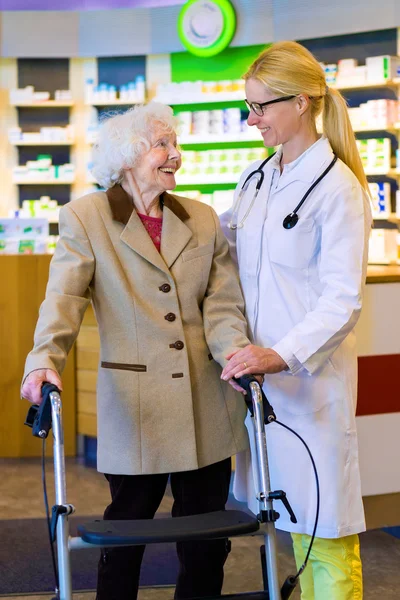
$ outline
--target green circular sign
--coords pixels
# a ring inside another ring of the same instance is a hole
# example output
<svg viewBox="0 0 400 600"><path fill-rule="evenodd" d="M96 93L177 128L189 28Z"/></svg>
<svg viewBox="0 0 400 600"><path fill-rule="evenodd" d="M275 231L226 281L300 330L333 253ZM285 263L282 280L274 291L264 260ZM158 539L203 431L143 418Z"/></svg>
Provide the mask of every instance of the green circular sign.
<svg viewBox="0 0 400 600"><path fill-rule="evenodd" d="M178 33L181 41L188 51L197 56L208 57L216 55L226 48L230 43L234 35L236 26L236 17L234 9L229 0L188 0L186 4L182 7L178 20Z"/></svg>

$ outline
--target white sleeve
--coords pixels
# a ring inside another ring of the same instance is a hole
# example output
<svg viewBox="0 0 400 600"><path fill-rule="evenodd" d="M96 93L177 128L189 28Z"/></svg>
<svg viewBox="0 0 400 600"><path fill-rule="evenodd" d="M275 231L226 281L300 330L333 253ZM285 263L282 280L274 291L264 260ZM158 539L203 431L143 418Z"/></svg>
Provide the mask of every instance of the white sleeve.
<svg viewBox="0 0 400 600"><path fill-rule="evenodd" d="M219 216L221 228L228 242L231 257L236 267L239 268L237 250L237 229L231 229L229 225L233 216L233 212L239 193L248 174L253 170L258 167L258 165L255 167L253 163L243 172L235 189L233 199L233 203L230 209Z"/></svg>
<svg viewBox="0 0 400 600"><path fill-rule="evenodd" d="M369 200L363 189L359 185L338 189L325 212L321 226L321 240L319 276L324 287L314 309L305 315L304 319L289 331L273 348L287 363L293 374L304 368L312 375L326 361L355 326L361 311L363 287L366 277L369 235L372 221Z"/></svg>

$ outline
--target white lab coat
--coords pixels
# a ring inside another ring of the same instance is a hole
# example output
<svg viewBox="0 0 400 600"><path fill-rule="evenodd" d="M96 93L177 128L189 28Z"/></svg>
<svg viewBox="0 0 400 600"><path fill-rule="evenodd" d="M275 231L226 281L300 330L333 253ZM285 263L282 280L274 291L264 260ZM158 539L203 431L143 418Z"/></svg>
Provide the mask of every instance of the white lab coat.
<svg viewBox="0 0 400 600"><path fill-rule="evenodd" d="M298 432L309 445L318 469L321 493L321 504L317 537L338 538L365 530L360 480L355 415L357 392L357 359L353 329L360 314L363 288L366 275L368 242L371 219L369 199L352 172L339 160L311 194L299 211L299 221L293 229L287 230L282 227L283 218L292 212L310 186L332 161L333 153L328 140L322 137L295 161L285 166L281 175L279 170L280 150L264 168L265 178L257 199L244 225L236 234L227 227L232 210L221 216L221 223L238 263L250 330L254 344L275 349L289 366L289 370L265 377L264 390L274 408L278 419ZM312 534L316 504L316 486L310 460L300 440L276 424L269 424L266 429L272 489L284 489L299 521L293 525L283 505L275 508L282 514L276 526L285 531ZM253 512L258 511L249 456L238 455L234 489L239 500L247 499ZM239 221L250 204L256 183L253 179L239 209ZM236 197L246 176L260 165L260 160L249 167L243 175L235 192Z"/></svg>

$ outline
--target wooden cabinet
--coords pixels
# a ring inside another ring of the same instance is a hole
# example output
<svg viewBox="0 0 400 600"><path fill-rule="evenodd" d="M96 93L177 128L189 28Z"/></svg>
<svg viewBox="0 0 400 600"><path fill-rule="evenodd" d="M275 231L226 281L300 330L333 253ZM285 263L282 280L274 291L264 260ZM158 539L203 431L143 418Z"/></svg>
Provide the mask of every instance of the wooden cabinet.
<svg viewBox="0 0 400 600"><path fill-rule="evenodd" d="M92 306L90 305L86 312L76 344L76 378L77 400L77 430L78 434L97 437L97 426L96 385L100 343L98 330Z"/></svg>
<svg viewBox="0 0 400 600"><path fill-rule="evenodd" d="M42 450L41 440L33 437L31 431L24 423L29 406L28 402L20 399L20 387L23 374L25 359L33 344L33 335L41 302L44 298L51 255L1 255L0 260L0 431L0 457L16 457L39 456ZM76 414L75 391L75 349L70 354L63 376L64 390L62 396L66 455L74 455L76 451ZM48 455L52 453L52 437L49 436L47 446Z"/></svg>

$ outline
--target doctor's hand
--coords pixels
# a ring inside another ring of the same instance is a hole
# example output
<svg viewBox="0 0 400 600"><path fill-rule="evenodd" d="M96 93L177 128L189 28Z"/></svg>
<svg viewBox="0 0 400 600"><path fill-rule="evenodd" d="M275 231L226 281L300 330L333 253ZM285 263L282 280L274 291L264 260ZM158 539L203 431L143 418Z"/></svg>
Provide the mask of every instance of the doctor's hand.
<svg viewBox="0 0 400 600"><path fill-rule="evenodd" d="M21 389L21 397L34 404L40 405L42 402L42 397L41 392L43 383L47 382L56 385L61 392L62 390L62 382L57 372L51 369L36 369L38 370L31 371L25 379Z"/></svg>
<svg viewBox="0 0 400 600"><path fill-rule="evenodd" d="M282 359L280 355L270 348L264 348L250 344L245 348L238 351L227 356L228 363L223 370L221 376L223 380L227 381L235 377L239 377L246 374L271 374L278 373L288 368L286 362Z"/></svg>

